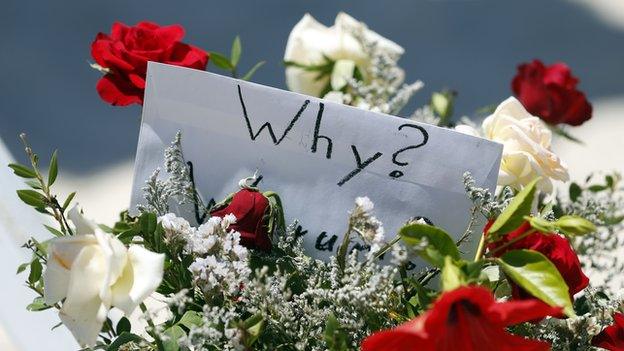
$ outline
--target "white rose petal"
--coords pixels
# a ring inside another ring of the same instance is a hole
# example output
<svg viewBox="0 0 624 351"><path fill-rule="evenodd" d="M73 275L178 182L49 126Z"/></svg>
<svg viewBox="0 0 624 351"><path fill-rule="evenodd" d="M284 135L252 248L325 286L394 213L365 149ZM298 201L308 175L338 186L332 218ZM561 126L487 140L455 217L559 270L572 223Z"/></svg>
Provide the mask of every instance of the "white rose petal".
<svg viewBox="0 0 624 351"><path fill-rule="evenodd" d="M118 238L102 231L91 222L83 218L77 209L71 209L71 219L80 235L60 237L52 240L49 247L48 260L44 277L44 298L47 304L54 304L63 301L59 314L61 320L82 346L95 346L98 335L111 307L118 307L129 315L136 306L157 289L163 276L164 255L151 252L139 246L132 246L128 250ZM92 229L91 233L85 234L88 229Z"/></svg>
<svg viewBox="0 0 624 351"><path fill-rule="evenodd" d="M350 65L364 67L368 66L370 60L353 34L357 30L361 30L368 40L375 41L380 49L388 51L395 55L403 54L403 48L391 41L370 30L361 22L344 13L338 13L333 26L328 27L315 20L310 14L306 14L293 28L289 36L284 55L284 61L305 65L317 65L325 63L325 57L342 63L334 67L338 69L335 75L336 81L332 85L343 87L346 83L345 72L351 71L350 79L354 71L345 69ZM317 80L319 72L307 71L298 67L291 66L286 68L286 81L288 88L292 91L319 97L329 82L329 76ZM341 88L332 88L336 90Z"/></svg>
<svg viewBox="0 0 624 351"><path fill-rule="evenodd" d="M546 192L552 192L552 180L568 181L569 177L567 167L551 149L552 133L544 123L537 117L531 115L517 99L510 97L499 105L493 114L487 117L483 122L482 126L485 138L504 144L503 153L498 181L498 185L508 185L520 189L538 176L542 177L537 187Z"/></svg>

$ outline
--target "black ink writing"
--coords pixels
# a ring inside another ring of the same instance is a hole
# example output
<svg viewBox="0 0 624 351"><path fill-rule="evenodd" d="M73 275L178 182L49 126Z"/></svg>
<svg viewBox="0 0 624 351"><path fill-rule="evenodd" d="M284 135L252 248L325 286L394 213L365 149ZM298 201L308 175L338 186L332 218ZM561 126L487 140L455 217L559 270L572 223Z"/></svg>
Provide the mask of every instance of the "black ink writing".
<svg viewBox="0 0 624 351"><path fill-rule="evenodd" d="M415 145L411 145L403 148L393 153L392 158L393 163L399 166L407 166L409 162L403 162L398 160L398 155L408 150L415 149L424 146L428 141L429 137L427 132L424 128L417 125L411 124L404 124L398 127L399 131L406 127L414 128L418 130L422 133L423 139L421 143ZM404 172L400 170L394 170L389 173L390 178L399 178L403 176Z"/></svg>
<svg viewBox="0 0 624 351"><path fill-rule="evenodd" d="M338 238L336 235L332 235L329 239L323 242L323 238L324 240L327 236L327 234L324 230L317 238L316 240L315 247L317 250L324 251L333 251L334 246Z"/></svg>
<svg viewBox="0 0 624 351"><path fill-rule="evenodd" d="M254 133L252 128L251 123L243 98L240 85L238 85L238 94L246 124L251 140L255 141L257 138L266 127L274 144L279 145L285 138L290 131L294 126L297 121L301 116L307 107L311 100L305 100L303 104L299 110L290 122L279 139L276 136L271 124L269 122L265 122L255 134Z"/></svg>
<svg viewBox="0 0 624 351"><path fill-rule="evenodd" d="M311 152L316 153L317 149L318 141L320 139L324 139L327 141L326 158L329 159L331 158L332 150L332 145L333 147L332 141L329 137L319 134L324 108L324 104L319 102L319 108L315 124L314 135L313 143L311 148Z"/></svg>
<svg viewBox="0 0 624 351"><path fill-rule="evenodd" d="M356 168L340 180L337 184L340 186L344 185L348 181L377 159L382 156L382 153L380 152L375 153L375 154L367 159L362 163L361 157L355 145L351 145L351 146L356 163Z"/></svg>

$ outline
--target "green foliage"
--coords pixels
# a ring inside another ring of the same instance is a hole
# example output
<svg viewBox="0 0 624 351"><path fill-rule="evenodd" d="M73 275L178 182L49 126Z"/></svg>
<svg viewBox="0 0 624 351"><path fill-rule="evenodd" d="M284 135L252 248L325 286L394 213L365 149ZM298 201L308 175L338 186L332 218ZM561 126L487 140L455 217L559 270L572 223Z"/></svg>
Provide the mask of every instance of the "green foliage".
<svg viewBox="0 0 624 351"><path fill-rule="evenodd" d="M165 337L162 341L162 351L178 351L181 349L179 343L180 339L186 336L186 334L182 328L178 325L174 325L163 332Z"/></svg>
<svg viewBox="0 0 624 351"><path fill-rule="evenodd" d="M506 253L498 259L496 261L504 272L510 279L532 295L550 305L562 307L566 315L571 316L575 315L569 293L569 289L565 281L553 263L547 258L539 252L531 250L514 250Z"/></svg>
<svg viewBox="0 0 624 351"><path fill-rule="evenodd" d="M124 317L122 317L118 322L116 326L115 331L118 335L120 335L124 333L129 333L131 330L131 323L128 318Z"/></svg>
<svg viewBox="0 0 624 351"><path fill-rule="evenodd" d="M108 351L118 351L121 347L122 346L128 343L133 342L138 344L144 341L140 336L133 334L129 332L123 332L105 349Z"/></svg>
<svg viewBox="0 0 624 351"><path fill-rule="evenodd" d="M217 67L230 72L231 76L238 79L238 66L242 53L242 44L239 36L236 36L232 43L229 57L224 54L214 51L210 53L210 61ZM265 61L258 62L240 78L243 80L250 80L252 77L261 66L265 64Z"/></svg>
<svg viewBox="0 0 624 351"><path fill-rule="evenodd" d="M490 228L488 232L489 235L501 235L510 232L520 226L523 222L526 216L530 215L532 203L533 201L536 189L536 185L540 178L537 178L525 186L513 199L506 208L497 218Z"/></svg>
<svg viewBox="0 0 624 351"><path fill-rule="evenodd" d="M399 231L399 235L406 244L410 246L417 246L426 243L426 247L418 253L424 260L437 267L443 267L445 263L445 255L455 260L460 260L460 255L459 250L450 235L440 228L426 224L416 223L412 223L402 227Z"/></svg>
<svg viewBox="0 0 624 351"><path fill-rule="evenodd" d="M348 337L345 332L341 328L339 322L333 313L330 313L326 321L324 337L327 347L329 351L344 351L348 350Z"/></svg>

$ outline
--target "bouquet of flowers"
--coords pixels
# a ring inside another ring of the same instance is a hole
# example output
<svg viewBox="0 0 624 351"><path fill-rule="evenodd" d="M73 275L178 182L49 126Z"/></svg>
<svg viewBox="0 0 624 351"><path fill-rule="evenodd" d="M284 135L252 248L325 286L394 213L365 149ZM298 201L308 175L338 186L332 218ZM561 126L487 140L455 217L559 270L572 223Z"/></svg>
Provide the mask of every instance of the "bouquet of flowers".
<svg viewBox="0 0 624 351"><path fill-rule="evenodd" d="M112 227L91 222L73 203L76 192L62 199L52 192L58 173L57 152L52 155L47 173L39 168L39 158L22 134L29 163L9 165L17 176L25 178L27 187L16 194L35 210L54 219L56 226L45 226L52 236L43 242L32 239L23 246L32 252L32 259L17 268L26 274L26 285L38 295L26 309L33 311L56 309L61 322L84 349L177 351L182 350L555 350L624 349L624 316L615 285L589 281L588 276L600 272L611 284L624 266L616 251L620 247L624 205L620 174L590 175L583 184L570 182L566 165L551 149L552 134L575 140L568 130L592 117L592 107L565 63L546 64L536 60L520 65L511 85L514 96L473 116L453 120L454 90L434 92L428 104L419 108L407 118L487 138L504 145L496 192L477 187L470 173L464 175L465 192L474 205L464 233L449 233L424 218L412 218L396 233L384 233L383 218L375 218L374 205L365 195L355 199L344 237L328 262L313 258L304 250L297 222L286 223L279 194L259 187L257 174L241 180L230 196L217 203L206 203L194 184L193 173L183 153L180 132L164 153L164 173L157 169L144 186L145 204L134 217L124 210ZM332 27L326 27L307 14L292 30L285 50L286 81L290 90L370 110L397 115L424 84L419 81L406 85L403 70L397 65L404 49L341 12ZM207 51L182 42L184 31L180 25L163 26L142 21L133 27L115 22L110 34L98 33L91 47L93 68L103 73L96 90L104 101L118 106L142 104L148 60L204 70L208 62L238 78L242 44L237 36L228 55ZM173 204L194 207L197 227L171 210ZM240 77L248 81L262 65L261 61ZM466 242L478 241L477 252L466 252ZM421 269L408 269L418 259ZM488 116L478 125L479 116Z"/></svg>

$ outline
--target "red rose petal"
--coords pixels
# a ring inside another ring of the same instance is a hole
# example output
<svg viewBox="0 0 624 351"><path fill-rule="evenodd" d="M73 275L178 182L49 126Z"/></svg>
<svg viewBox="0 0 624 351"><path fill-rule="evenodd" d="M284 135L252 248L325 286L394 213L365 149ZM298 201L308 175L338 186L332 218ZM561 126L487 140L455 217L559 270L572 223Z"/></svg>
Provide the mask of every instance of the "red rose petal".
<svg viewBox="0 0 624 351"><path fill-rule="evenodd" d="M132 104L142 104L144 91L128 84L128 81L121 77L111 74L107 74L98 81L96 88L101 98L105 101L115 106L126 106Z"/></svg>

